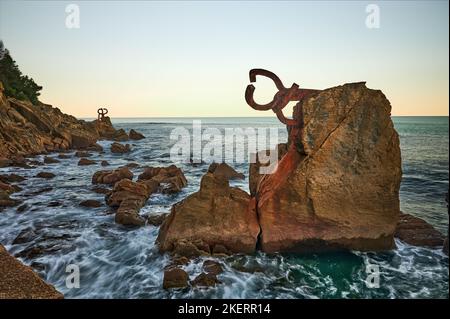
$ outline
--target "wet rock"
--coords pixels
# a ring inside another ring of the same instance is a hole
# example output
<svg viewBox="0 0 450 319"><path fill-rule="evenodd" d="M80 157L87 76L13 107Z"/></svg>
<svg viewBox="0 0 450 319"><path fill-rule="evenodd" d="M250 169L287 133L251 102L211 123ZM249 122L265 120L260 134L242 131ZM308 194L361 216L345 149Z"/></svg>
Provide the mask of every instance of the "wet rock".
<svg viewBox="0 0 450 319"><path fill-rule="evenodd" d="M87 147L86 148L87 151L90 151L101 152L99 153L103 152L103 147L97 143L94 144Z"/></svg>
<svg viewBox="0 0 450 319"><path fill-rule="evenodd" d="M41 189L30 193L26 195L30 195L33 196L41 194L53 190L53 187L45 187Z"/></svg>
<svg viewBox="0 0 450 319"><path fill-rule="evenodd" d="M150 180L158 184L161 188L161 192L166 194L175 193L181 191L181 189L187 185L187 181L181 169L174 165L170 165L169 167L149 167L145 168L144 172L138 176L138 180L145 180L149 181Z"/></svg>
<svg viewBox="0 0 450 319"><path fill-rule="evenodd" d="M255 251L258 235L260 230L255 209L255 201L244 191L238 188L230 187L228 180L214 176L213 173L207 173L202 178L199 191L172 206L171 212L159 230L157 241L160 251L177 251L181 243L185 247L187 243L193 243L200 241L206 244L209 253L209 247L220 245L233 252L251 253Z"/></svg>
<svg viewBox="0 0 450 319"><path fill-rule="evenodd" d="M109 166L110 165L108 161L104 160L101 161L101 166Z"/></svg>
<svg viewBox="0 0 450 319"><path fill-rule="evenodd" d="M50 164L59 163L60 161L51 157L45 156L44 159L44 163L46 164Z"/></svg>
<svg viewBox="0 0 450 319"><path fill-rule="evenodd" d="M31 160L27 163L30 165L36 166L40 166L44 165L44 163L36 160Z"/></svg>
<svg viewBox="0 0 450 319"><path fill-rule="evenodd" d="M97 163L93 160L92 160L85 158L81 158L78 163L78 166L82 166L93 165Z"/></svg>
<svg viewBox="0 0 450 319"><path fill-rule="evenodd" d="M214 246L212 250L212 254L215 255L223 256L224 255L229 255L231 254L229 250L223 245L219 244L214 245Z"/></svg>
<svg viewBox="0 0 450 319"><path fill-rule="evenodd" d="M299 127L292 127L289 132L288 149L272 174L266 174L258 183L256 193L258 214L261 227L260 245L263 251L268 253L281 252L307 252L340 249L371 251L388 250L396 247L393 238L399 214L399 190L402 173L399 140L390 116L391 106L389 102L381 91L368 89L364 83L352 83L324 90L308 97L295 107L293 118L299 122ZM303 131L298 128L304 126Z"/></svg>
<svg viewBox="0 0 450 319"><path fill-rule="evenodd" d="M145 224L145 219L139 215L140 208L144 205L150 195L151 191L146 184L133 182L127 179L123 179L116 183L110 195L107 195L106 200L109 207L117 207L115 218L116 223L133 226L141 226Z"/></svg>
<svg viewBox="0 0 450 319"><path fill-rule="evenodd" d="M10 299L62 299L63 295L52 286L44 282L30 267L26 266L10 255L2 245L0 245L0 294L1 298Z"/></svg>
<svg viewBox="0 0 450 319"><path fill-rule="evenodd" d="M164 221L168 215L167 213L165 214L153 215L149 215L147 218L147 223L151 225L158 226L160 226Z"/></svg>
<svg viewBox="0 0 450 319"><path fill-rule="evenodd" d="M135 168L139 167L139 164L132 162L133 163L129 163L124 166L131 168Z"/></svg>
<svg viewBox="0 0 450 319"><path fill-rule="evenodd" d="M0 157L0 168L7 167L11 165L12 161L9 159L2 157Z"/></svg>
<svg viewBox="0 0 450 319"><path fill-rule="evenodd" d="M444 242L444 236L432 226L422 219L411 215L410 214L400 213L400 217L396 229L395 236L401 240L411 245L418 246L424 246L429 247L442 246Z"/></svg>
<svg viewBox="0 0 450 319"><path fill-rule="evenodd" d="M206 273L217 275L223 272L223 269L220 263L216 261L212 260L205 260L203 264L203 268Z"/></svg>
<svg viewBox="0 0 450 319"><path fill-rule="evenodd" d="M121 153L119 154L127 153L131 151L131 148L129 144L122 144L115 142L111 144L111 148L110 149L112 153Z"/></svg>
<svg viewBox="0 0 450 319"><path fill-rule="evenodd" d="M48 203L47 206L48 207L57 207L62 206L62 203L58 201L52 201Z"/></svg>
<svg viewBox="0 0 450 319"><path fill-rule="evenodd" d="M31 242L37 238L38 238L39 235L31 228L26 228L18 234L18 236L14 239L12 243L13 245L17 245L26 243Z"/></svg>
<svg viewBox="0 0 450 319"><path fill-rule="evenodd" d="M0 180L1 182L9 184L9 183L20 182L24 181L26 178L22 176L15 174L3 174L1 175L0 176Z"/></svg>
<svg viewBox="0 0 450 319"><path fill-rule="evenodd" d="M202 250L198 247L192 242L185 240L180 240L174 245L173 252L174 255L180 257L184 257L189 258L189 259L198 257L202 255L208 255L209 253L209 248L204 250Z"/></svg>
<svg viewBox="0 0 450 319"><path fill-rule="evenodd" d="M264 267L258 264L254 265L255 264L247 265L246 265L236 262L231 265L231 267L234 269L240 272L249 273L264 273L265 271Z"/></svg>
<svg viewBox="0 0 450 319"><path fill-rule="evenodd" d="M180 268L172 268L164 271L163 284L163 288L165 289L180 288L184 288L188 286L188 282L189 278L188 274L182 269Z"/></svg>
<svg viewBox="0 0 450 319"><path fill-rule="evenodd" d="M8 193L2 190L0 190L0 209L4 208L5 207L12 207L17 205L21 202L20 201L13 199L10 198Z"/></svg>
<svg viewBox="0 0 450 319"><path fill-rule="evenodd" d="M172 265L169 266L172 267L175 265L185 265L189 263L189 258L182 256L176 256L178 257L173 257L171 261L172 261Z"/></svg>
<svg viewBox="0 0 450 319"><path fill-rule="evenodd" d="M129 137L127 133L123 129L119 129L114 133L113 140L116 141L128 141L129 139Z"/></svg>
<svg viewBox="0 0 450 319"><path fill-rule="evenodd" d="M238 172L233 168L227 164L225 163L213 163L208 167L208 172L212 173L217 177L224 178L228 180L235 179L243 179L245 178L244 174Z"/></svg>
<svg viewBox="0 0 450 319"><path fill-rule="evenodd" d="M95 184L106 184L113 185L117 182L123 179L127 179L132 180L133 176L133 173L126 167L122 167L114 170L103 170L95 172L92 178L92 183Z"/></svg>
<svg viewBox="0 0 450 319"><path fill-rule="evenodd" d="M40 172L35 176L39 178L50 179L54 178L56 175L50 172Z"/></svg>
<svg viewBox="0 0 450 319"><path fill-rule="evenodd" d="M211 273L201 273L191 282L192 286L199 287L213 287L220 282L215 274Z"/></svg>
<svg viewBox="0 0 450 319"><path fill-rule="evenodd" d="M133 129L131 129L129 133L129 138L132 140L137 140L144 139L145 137L144 135L138 132Z"/></svg>
<svg viewBox="0 0 450 319"><path fill-rule="evenodd" d="M109 194L111 193L111 189L110 189L103 187L93 187L92 190L97 193L102 194Z"/></svg>
<svg viewBox="0 0 450 319"><path fill-rule="evenodd" d="M71 158L71 156L63 153L60 153L58 156L59 159L67 159Z"/></svg>
<svg viewBox="0 0 450 319"><path fill-rule="evenodd" d="M87 157L91 157L92 155L92 154L86 151L77 151L75 154L76 157L84 158Z"/></svg>
<svg viewBox="0 0 450 319"><path fill-rule="evenodd" d="M29 204L24 204L20 206L19 206L16 211L18 212L16 213L22 213L27 210L29 206L27 205Z"/></svg>
<svg viewBox="0 0 450 319"><path fill-rule="evenodd" d="M102 205L102 203L96 200L87 200L80 202L80 204L78 205L85 207L94 208L101 207Z"/></svg>
<svg viewBox="0 0 450 319"><path fill-rule="evenodd" d="M0 182L0 191L4 191L5 192L9 195L13 193L18 192L22 190L21 188L15 185L11 185L6 183Z"/></svg>

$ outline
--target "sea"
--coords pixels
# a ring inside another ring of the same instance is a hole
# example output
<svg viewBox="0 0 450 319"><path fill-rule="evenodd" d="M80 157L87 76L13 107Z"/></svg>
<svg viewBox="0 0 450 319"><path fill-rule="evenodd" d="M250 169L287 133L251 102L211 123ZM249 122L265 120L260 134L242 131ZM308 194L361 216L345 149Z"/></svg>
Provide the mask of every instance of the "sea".
<svg viewBox="0 0 450 319"><path fill-rule="evenodd" d="M297 299L334 298L449 298L449 269L448 258L442 251L442 247L431 248L417 247L396 240L397 249L385 252L340 252L316 254L280 254L268 255L260 252L250 255L235 255L227 257L213 257L222 264L224 271L218 277L221 283L212 288L188 288L176 290L163 290L162 285L164 267L170 263L170 256L159 253L155 243L159 227L151 226L129 228L116 224L112 212L106 205L98 208L83 208L78 205L83 200L94 199L104 202L104 196L92 191L91 178L94 172L104 168L99 165L77 166L78 158L73 156L56 164L49 164L32 169L14 168L0 168L0 174L13 173L25 176L27 180L17 184L24 189L12 196L23 201L27 208L19 214L15 208L8 208L0 212L0 242L12 254L37 271L42 278L52 284L68 298L293 298ZM250 135L244 142L226 145L226 129L254 130L261 136L260 132L277 132L277 142L286 142L286 128L273 117L253 118L114 118L113 123L116 128L134 129L144 134L146 139L131 142L133 152L123 155L114 155L109 152L110 141L99 141L106 151L100 154L92 151L94 161L107 160L110 164L109 169L135 162L141 166L132 170L136 176L143 171L143 166L163 166L174 164L182 168L189 184L180 193L172 195L153 194L141 211L141 215L168 213L172 205L199 189L199 182L210 163L204 160L198 163L185 162L170 155L174 147L179 144L182 137L194 144L194 126L201 124L201 139L202 150L214 148L222 150L222 157L234 158L229 153L241 149L250 150L259 139ZM445 235L448 231L448 211L445 196L449 188L449 117L392 117L395 127L400 136L403 176L400 191L401 210L424 219ZM232 181L232 185L248 191L248 159L229 163L237 170L245 174L245 180ZM202 271L202 262L212 257L199 257L184 267L192 279ZM45 180L33 177L39 171L49 171L56 174L55 179ZM79 285L75 284L71 275L79 270ZM266 142L269 147L274 141L266 137ZM377 272L377 279L370 275Z"/></svg>

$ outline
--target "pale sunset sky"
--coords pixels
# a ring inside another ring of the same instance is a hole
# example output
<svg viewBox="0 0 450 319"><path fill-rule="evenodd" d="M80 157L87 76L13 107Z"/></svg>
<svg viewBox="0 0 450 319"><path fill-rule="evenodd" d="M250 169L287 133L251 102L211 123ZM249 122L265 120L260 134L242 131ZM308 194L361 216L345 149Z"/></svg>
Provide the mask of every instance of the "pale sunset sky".
<svg viewBox="0 0 450 319"><path fill-rule="evenodd" d="M266 1L223 1L125 2L117 1L79 2L0 1L0 37L23 72L44 87L40 99L78 117L95 117L97 107L107 107L111 117L220 116L274 116L272 112L257 112L245 104L244 91L249 82L248 71L253 68L265 68L277 74L287 87L296 82L300 87L322 89L350 82L366 81L369 88L381 89L392 103L392 115L449 115L449 6L448 1L413 1L385 2L341 1L319 2L297 1L276 2ZM276 87L259 77L256 86L256 98L258 102L267 102L273 96ZM77 4L80 10L80 28L66 28L66 5ZM379 28L368 28L366 6L373 3L379 6Z"/></svg>

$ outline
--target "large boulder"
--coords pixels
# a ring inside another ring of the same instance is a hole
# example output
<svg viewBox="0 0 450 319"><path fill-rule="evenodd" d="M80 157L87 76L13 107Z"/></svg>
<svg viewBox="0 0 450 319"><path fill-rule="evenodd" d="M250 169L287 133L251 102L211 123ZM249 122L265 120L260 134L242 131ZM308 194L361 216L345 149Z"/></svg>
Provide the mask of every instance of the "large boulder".
<svg viewBox="0 0 450 319"><path fill-rule="evenodd" d="M260 230L255 209L255 203L246 192L238 188L230 187L227 179L217 177L212 173L207 173L202 177L200 190L174 205L169 215L161 226L157 240L161 251L187 252L187 247L193 246L189 250L193 257L199 251L207 253L213 251L216 244L226 247L229 251L236 252L251 253L255 251L258 235ZM180 253L181 256L187 253Z"/></svg>
<svg viewBox="0 0 450 319"><path fill-rule="evenodd" d="M402 172L399 139L390 117L391 105L381 91L368 89L364 83L353 83L328 89L307 98L294 108L294 117L298 122L298 126L290 129L287 153L280 160L274 173L263 176L257 183L256 190L257 209L261 227L260 243L262 250L269 253L278 252L299 252L320 251L334 249L375 250L387 250L395 247L393 238L399 215L399 189Z"/></svg>

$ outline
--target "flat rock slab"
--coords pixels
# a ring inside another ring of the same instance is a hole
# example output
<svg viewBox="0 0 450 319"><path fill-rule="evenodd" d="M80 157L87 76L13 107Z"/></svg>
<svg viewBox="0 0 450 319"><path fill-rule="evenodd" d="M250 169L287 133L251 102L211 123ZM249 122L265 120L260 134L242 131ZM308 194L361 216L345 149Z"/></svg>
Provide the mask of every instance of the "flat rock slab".
<svg viewBox="0 0 450 319"><path fill-rule="evenodd" d="M0 244L0 299L62 299L63 295L52 286L44 282L30 267L26 266L8 253L4 247Z"/></svg>
<svg viewBox="0 0 450 319"><path fill-rule="evenodd" d="M395 234L395 237L410 245L431 247L442 246L444 243L444 236L432 226L422 219L409 214L401 213Z"/></svg>

